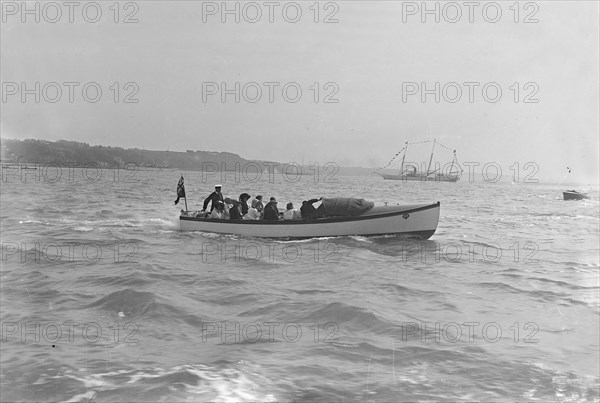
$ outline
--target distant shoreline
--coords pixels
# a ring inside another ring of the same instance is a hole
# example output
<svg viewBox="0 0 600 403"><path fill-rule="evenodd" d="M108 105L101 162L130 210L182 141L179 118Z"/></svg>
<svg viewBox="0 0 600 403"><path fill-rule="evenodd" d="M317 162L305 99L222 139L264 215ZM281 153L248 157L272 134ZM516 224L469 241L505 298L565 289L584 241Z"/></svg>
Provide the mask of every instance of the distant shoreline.
<svg viewBox="0 0 600 403"><path fill-rule="evenodd" d="M338 166L334 163L306 165L293 162L279 162L263 160L250 160L229 152L199 151L158 151L107 146L92 146L86 143L64 140L52 141L30 139L22 140L1 138L0 166L5 167L23 163L25 170L34 170L36 163L42 166L83 167L109 169L122 169L144 171L158 170L167 171L203 172L207 174L224 173L242 173L251 176L259 172L266 174L273 172L291 177L303 176L323 178L337 176L375 176L376 172L397 174L400 169L386 169ZM524 182L531 184L588 187L599 186L586 181L575 181L563 182L557 177L556 181ZM472 169L471 174L475 176L477 182L484 182L481 170ZM507 172L497 180L502 183L512 183L512 177ZM469 171L465 169L458 184L469 180ZM517 184L523 184L525 178L521 177ZM392 183L396 182L407 183L402 181L387 181ZM521 174L532 173L525 171Z"/></svg>

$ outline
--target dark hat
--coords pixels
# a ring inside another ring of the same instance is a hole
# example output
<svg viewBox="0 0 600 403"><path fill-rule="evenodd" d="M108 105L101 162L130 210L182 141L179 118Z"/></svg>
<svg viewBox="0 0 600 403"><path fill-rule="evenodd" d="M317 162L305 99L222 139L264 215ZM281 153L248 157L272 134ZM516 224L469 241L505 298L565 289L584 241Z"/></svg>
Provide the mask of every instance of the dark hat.
<svg viewBox="0 0 600 403"><path fill-rule="evenodd" d="M270 201L273 202L277 202L275 197L270 197Z"/></svg>
<svg viewBox="0 0 600 403"><path fill-rule="evenodd" d="M287 203L286 207L289 211L289 209L293 209L293 204L294 203L291 202Z"/></svg>
<svg viewBox="0 0 600 403"><path fill-rule="evenodd" d="M257 195L255 198L255 199L260 200L262 200L262 195Z"/></svg>

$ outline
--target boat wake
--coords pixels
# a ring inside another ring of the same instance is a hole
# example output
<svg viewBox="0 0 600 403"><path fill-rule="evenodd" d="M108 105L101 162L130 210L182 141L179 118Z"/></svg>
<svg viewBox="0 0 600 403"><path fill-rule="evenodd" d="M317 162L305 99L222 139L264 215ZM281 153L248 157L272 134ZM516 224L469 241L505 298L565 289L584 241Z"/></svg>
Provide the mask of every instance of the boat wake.
<svg viewBox="0 0 600 403"><path fill-rule="evenodd" d="M204 401L236 402L243 401L257 401L272 402L278 400L271 394L258 392L262 389L260 383L267 382L254 371L249 369L249 365L242 361L227 368L220 369L200 364L189 364L176 366L169 368L147 368L131 370L121 370L96 374L82 374L67 370L63 376L71 379L85 387L86 391L72 396L66 401L75 402L96 400L147 401L176 401L181 402ZM38 382L46 382L46 379L39 379ZM144 390L140 393L141 386Z"/></svg>

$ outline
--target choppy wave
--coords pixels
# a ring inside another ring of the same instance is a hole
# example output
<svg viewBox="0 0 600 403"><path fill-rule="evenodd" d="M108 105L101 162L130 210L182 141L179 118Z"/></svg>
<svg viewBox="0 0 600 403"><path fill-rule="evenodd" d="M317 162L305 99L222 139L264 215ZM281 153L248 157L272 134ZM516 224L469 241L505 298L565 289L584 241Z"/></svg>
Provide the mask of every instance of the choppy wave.
<svg viewBox="0 0 600 403"><path fill-rule="evenodd" d="M245 401L599 401L598 298L598 201L566 202L558 199L557 190L547 186L459 183L439 188L425 182L388 186L378 178L342 178L330 187L331 193L353 195L359 187L375 198L411 203L442 201L440 224L433 238L424 242L392 236L320 238L297 241L274 241L195 232L180 233L177 218L181 206L173 206L174 188L180 173L140 171L141 183L124 187L108 181L64 188L27 182L2 195L2 337L2 399L8 401ZM256 185L261 194L284 195L295 203L324 190L315 184L264 183ZM190 183L190 209L201 198ZM249 190L232 183L226 191L235 194Z"/></svg>

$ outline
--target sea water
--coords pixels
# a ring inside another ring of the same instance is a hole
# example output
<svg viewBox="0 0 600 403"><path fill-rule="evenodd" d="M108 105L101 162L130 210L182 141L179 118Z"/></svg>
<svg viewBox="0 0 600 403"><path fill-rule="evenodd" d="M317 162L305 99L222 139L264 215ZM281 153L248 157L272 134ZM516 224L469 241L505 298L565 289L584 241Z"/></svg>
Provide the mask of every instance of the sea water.
<svg viewBox="0 0 600 403"><path fill-rule="evenodd" d="M133 172L65 170L59 176L56 170L43 175L32 172L3 175L1 202L2 246L1 292L1 395L3 401L211 401L358 401L471 400L599 401L599 217L598 188L592 189L590 201L563 201L562 187L537 183L492 182L464 177L457 183L388 182L376 176L264 176L251 181L232 177L218 178L197 172L184 172L188 209L198 210L216 182L222 182L224 195L235 198L243 192L277 197L281 208L290 200L298 208L303 199L354 195L381 204L441 202L440 225L430 241L409 240L394 236L321 238L301 241L267 240L179 230L178 216L185 203L173 204L179 171L142 170Z"/></svg>

